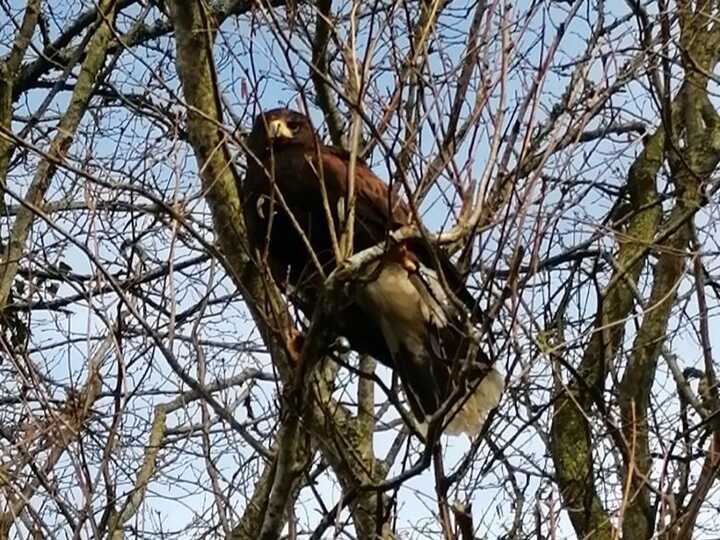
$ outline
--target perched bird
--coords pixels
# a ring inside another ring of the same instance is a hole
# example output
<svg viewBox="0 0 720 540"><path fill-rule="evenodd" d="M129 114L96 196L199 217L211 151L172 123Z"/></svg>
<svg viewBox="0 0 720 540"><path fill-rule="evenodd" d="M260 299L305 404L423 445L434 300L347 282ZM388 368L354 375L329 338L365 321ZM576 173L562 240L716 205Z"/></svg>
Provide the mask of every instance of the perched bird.
<svg viewBox="0 0 720 540"><path fill-rule="evenodd" d="M385 256L372 263L356 288L354 301L342 307L334 318L337 334L346 338L354 351L373 356L396 372L421 429L428 417L437 412L452 394L459 398L446 415L445 432L475 434L480 430L488 413L498 404L503 388L503 380L468 330L475 303L449 259L441 252L418 240L397 243L388 240L388 232L413 222L408 206L361 161L357 159L354 180L355 202L354 253L387 241ZM309 316L318 300L323 285L320 270L327 275L336 265L330 219L338 232L346 217L350 156L347 151L321 144L306 115L286 109L274 109L258 115L246 140L247 173L240 191L251 246L268 265L273 278L299 308Z"/></svg>

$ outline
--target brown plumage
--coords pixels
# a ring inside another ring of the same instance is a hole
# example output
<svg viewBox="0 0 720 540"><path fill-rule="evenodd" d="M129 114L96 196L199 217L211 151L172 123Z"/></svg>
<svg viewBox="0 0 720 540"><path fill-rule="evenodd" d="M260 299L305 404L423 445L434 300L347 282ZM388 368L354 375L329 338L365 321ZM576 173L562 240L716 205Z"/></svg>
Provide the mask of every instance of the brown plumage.
<svg viewBox="0 0 720 540"><path fill-rule="evenodd" d="M468 390L462 410L453 412L455 417L446 431L476 433L488 411L496 405L502 390L502 378L492 369L477 387L489 364L485 355L474 346L464 331L463 321L476 306L449 260L420 241L413 241L391 249L371 270L372 280L359 288L356 301L342 308L335 318L337 333L347 338L353 350L371 355L395 370L401 380L415 416L422 422L442 405L453 389L452 374L457 372L458 360L471 354L473 362L481 362L486 366L465 382L476 387ZM323 203L323 184L336 233L340 231L340 216L347 207L349 163L348 152L321 144L306 116L286 109L274 109L257 116L247 142L247 176L240 188L251 245L268 264L275 281L307 315L311 314L322 286L318 265L328 274L336 264L326 208ZM362 161L357 160L354 181L356 193L354 251L358 252L384 241L390 231L410 223L410 211ZM441 285L436 260L440 263L440 271L453 292L468 308L468 313L454 305Z"/></svg>

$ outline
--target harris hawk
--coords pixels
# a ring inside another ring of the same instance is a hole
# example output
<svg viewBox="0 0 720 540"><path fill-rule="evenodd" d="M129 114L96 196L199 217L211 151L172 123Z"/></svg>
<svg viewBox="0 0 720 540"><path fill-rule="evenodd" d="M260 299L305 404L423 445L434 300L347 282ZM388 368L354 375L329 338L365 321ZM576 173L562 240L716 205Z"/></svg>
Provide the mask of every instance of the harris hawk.
<svg viewBox="0 0 720 540"><path fill-rule="evenodd" d="M452 394L460 399L446 412L445 433L474 435L480 431L487 415L499 402L504 382L463 324L476 306L451 262L444 254L419 241L408 241L397 246L388 241L387 254L373 263L366 279L362 279L351 302L341 307L333 318L336 333L348 340L352 349L362 354L369 354L396 372L422 432L427 419L439 410ZM333 232L339 234L347 206L350 155L347 151L321 144L307 116L284 108L266 111L257 116L246 140L247 173L240 190L251 248L266 262L275 282L309 318L322 291L323 274L328 275L336 265ZM354 167L355 219L353 249L356 253L388 240L388 233L412 222L410 208L358 158Z"/></svg>

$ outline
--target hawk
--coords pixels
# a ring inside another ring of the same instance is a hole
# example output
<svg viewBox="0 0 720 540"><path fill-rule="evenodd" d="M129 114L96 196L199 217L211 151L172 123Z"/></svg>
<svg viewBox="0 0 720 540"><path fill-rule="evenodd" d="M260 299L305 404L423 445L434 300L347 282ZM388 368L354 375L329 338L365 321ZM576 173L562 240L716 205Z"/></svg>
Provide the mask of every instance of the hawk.
<svg viewBox="0 0 720 540"><path fill-rule="evenodd" d="M371 264L365 279L361 279L353 300L334 317L337 334L346 338L354 351L374 357L397 373L421 431L427 419L441 409L452 394L461 398L448 410L445 433L478 434L488 413L498 405L504 382L467 330L469 315L476 305L447 256L416 239L397 244L389 240L388 233L412 222L410 208L358 158L354 170L355 216L353 247L355 253L387 241L386 255ZM246 140L247 175L239 188L251 247L268 266L276 283L308 317L319 299L323 284L322 275L328 275L336 266L334 229L339 235L348 205L349 152L321 143L306 115L287 109L272 109L257 116Z"/></svg>

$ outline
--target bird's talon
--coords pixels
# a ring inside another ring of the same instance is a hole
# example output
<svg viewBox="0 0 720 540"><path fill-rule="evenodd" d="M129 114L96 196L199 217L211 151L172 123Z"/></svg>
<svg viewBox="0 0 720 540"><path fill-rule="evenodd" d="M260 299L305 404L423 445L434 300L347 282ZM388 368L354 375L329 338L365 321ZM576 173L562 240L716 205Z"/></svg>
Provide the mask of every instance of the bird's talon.
<svg viewBox="0 0 720 540"><path fill-rule="evenodd" d="M332 343L330 348L332 352L342 355L342 354L346 354L351 351L351 347L350 343L346 337L340 336Z"/></svg>
<svg viewBox="0 0 720 540"><path fill-rule="evenodd" d="M391 258L393 260L410 274L416 273L418 269L417 257L408 249L407 243L403 241L398 244L392 249Z"/></svg>

